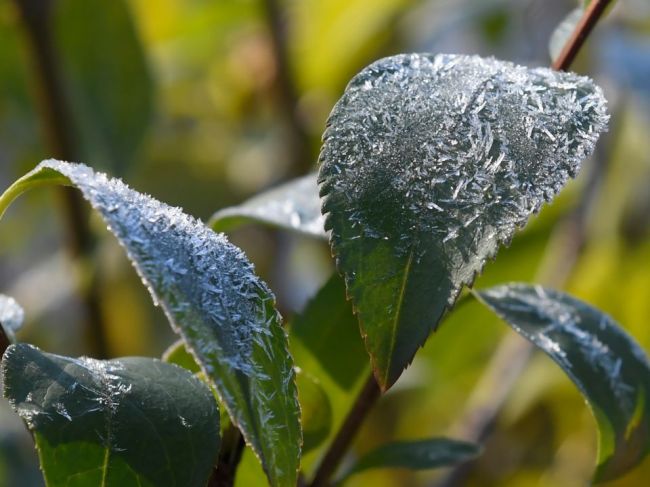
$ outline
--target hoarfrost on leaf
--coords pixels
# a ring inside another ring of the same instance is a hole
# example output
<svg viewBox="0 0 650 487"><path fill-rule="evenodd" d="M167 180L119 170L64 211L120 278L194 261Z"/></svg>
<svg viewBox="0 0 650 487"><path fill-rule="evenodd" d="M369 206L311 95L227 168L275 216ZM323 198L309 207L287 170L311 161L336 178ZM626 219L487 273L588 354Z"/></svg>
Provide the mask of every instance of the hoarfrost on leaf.
<svg viewBox="0 0 650 487"><path fill-rule="evenodd" d="M213 382L231 417L259 458L273 486L295 485L300 453L301 434L295 375L286 337L272 292L255 274L252 265L241 251L201 222L172 207L131 189L121 181L96 172L85 165L49 160L41 163L31 172L16 182L5 194L14 197L29 186L30 181L38 181L50 177L56 182L76 186L99 213L125 250L156 303L162 306L174 330L181 335L188 348L209 379Z"/></svg>
<svg viewBox="0 0 650 487"><path fill-rule="evenodd" d="M327 231L331 230L330 242L354 304L379 383L386 389L393 383L438 322L447 307L453 304L463 284L471 283L488 258L493 257L500 243L509 242L514 232L548 201L579 171L581 161L591 154L599 134L605 130L608 118L602 91L588 78L541 68L529 69L506 62L465 55L406 54L378 60L353 78L330 116L322 150L319 180ZM384 301L392 304L388 313L379 305Z"/></svg>
<svg viewBox="0 0 650 487"><path fill-rule="evenodd" d="M650 450L650 364L641 347L608 316L587 304L560 292L523 284L511 284L477 292L478 298L521 334L556 361L581 391L592 408L599 428L599 451L596 481L607 481L623 475L640 462Z"/></svg>

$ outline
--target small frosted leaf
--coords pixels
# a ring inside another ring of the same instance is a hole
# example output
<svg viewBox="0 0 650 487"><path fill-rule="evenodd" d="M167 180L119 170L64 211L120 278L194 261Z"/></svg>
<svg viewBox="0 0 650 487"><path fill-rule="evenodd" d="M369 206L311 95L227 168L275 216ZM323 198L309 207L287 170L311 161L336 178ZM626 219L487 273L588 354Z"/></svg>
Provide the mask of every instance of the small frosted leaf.
<svg viewBox="0 0 650 487"><path fill-rule="evenodd" d="M120 181L95 172L85 165L50 160L44 162L9 188L0 199L0 213L12 198L32 185L52 181L76 186L107 223L109 229L119 240L140 276L149 289L155 303L162 306L174 330L181 335L189 350L217 390L232 419L259 457L273 486L295 486L299 462L301 438L298 400L292 359L288 351L288 343L271 291L255 274L252 265L239 249L195 219L174 208L133 190Z"/></svg>
<svg viewBox="0 0 650 487"><path fill-rule="evenodd" d="M15 342L15 332L22 326L24 319L24 312L21 306L11 297L1 294L0 295L0 324L5 334L11 343Z"/></svg>
<svg viewBox="0 0 650 487"><path fill-rule="evenodd" d="M650 450L650 365L643 349L612 319L600 311L564 293L524 284L512 284L492 288L477 293L479 299L510 325L516 331L550 356L565 372L577 386L591 407L598 425L599 447L595 481L604 482L620 477L640 463Z"/></svg>
<svg viewBox="0 0 650 487"><path fill-rule="evenodd" d="M599 134L605 130L607 119L602 91L588 78L541 68L529 69L506 62L472 56L409 54L382 59L366 68L352 80L330 116L322 150L319 183L331 245L356 310L378 381L384 390L394 382L439 321L446 308L453 304L463 284L471 283L484 264L545 201L549 201L579 169L581 161L592 152Z"/></svg>
<svg viewBox="0 0 650 487"><path fill-rule="evenodd" d="M150 358L132 357L106 361L83 358L78 359L45 353L30 345L18 344L9 346L2 360L2 374L5 396L27 425L34 437L46 483L50 487L66 487L77 485L116 487L128 486L187 487L204 486L211 472L219 449L219 411L214 397L208 386L182 368Z"/></svg>
<svg viewBox="0 0 650 487"><path fill-rule="evenodd" d="M255 196L240 205L223 209L215 213L208 224L214 231L226 231L247 223L259 223L321 239L326 239L327 235L324 230L324 218L321 214L316 177L314 173L293 180Z"/></svg>
<svg viewBox="0 0 650 487"><path fill-rule="evenodd" d="M551 35L549 42L549 54L552 61L556 60L567 42L570 38L584 13L584 9L581 7L576 7L561 21Z"/></svg>

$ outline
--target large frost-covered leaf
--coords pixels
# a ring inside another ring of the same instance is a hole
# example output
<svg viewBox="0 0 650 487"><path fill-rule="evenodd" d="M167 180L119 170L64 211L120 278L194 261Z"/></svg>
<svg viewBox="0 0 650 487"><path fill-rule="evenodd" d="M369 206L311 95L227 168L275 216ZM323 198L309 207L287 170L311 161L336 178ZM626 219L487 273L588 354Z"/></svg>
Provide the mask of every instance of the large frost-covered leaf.
<svg viewBox="0 0 650 487"><path fill-rule="evenodd" d="M255 274L251 264L239 249L195 219L150 197L134 191L120 181L95 172L87 166L48 160L12 185L0 198L0 214L13 198L30 186L51 183L75 185L99 213L120 242L157 303L162 306L174 330L180 334L206 375L213 383L234 422L259 456L272 485L283 486L295 485L300 452L301 437L295 376L285 333L270 290Z"/></svg>
<svg viewBox="0 0 650 487"><path fill-rule="evenodd" d="M542 68L528 69L505 62L473 56L410 54L381 59L365 69L352 80L330 116L322 150L319 183L331 246L359 319L378 382L384 390L393 384L445 312L454 302L463 285L471 283L484 264L543 203L551 199L578 170L582 160L590 154L607 121L602 91L587 78Z"/></svg>
<svg viewBox="0 0 650 487"><path fill-rule="evenodd" d="M8 341L12 343L15 342L15 333L22 325L24 318L24 311L20 305L11 297L1 294L0 295L0 326Z"/></svg>
<svg viewBox="0 0 650 487"><path fill-rule="evenodd" d="M424 440L408 441L400 441L385 444L366 454L357 462L345 477L368 469L379 468L404 468L414 470L421 470L452 466L472 459L478 456L480 452L480 447L472 443L444 438L433 438Z"/></svg>
<svg viewBox="0 0 650 487"><path fill-rule="evenodd" d="M324 228L324 219L320 211L320 202L318 196L318 187L314 173L290 181L277 187L255 196L239 205L220 210L213 215L208 225L216 231L226 231L246 223L259 223L323 239L327 238Z"/></svg>
<svg viewBox="0 0 650 487"><path fill-rule="evenodd" d="M638 464L650 450L650 367L647 356L639 345L612 319L600 311L564 293L524 284L512 284L492 288L476 293L480 299L518 332L550 356L566 373L580 390L591 407L598 425L599 446L598 453L598 464L595 475L595 481L607 481L621 476Z"/></svg>
<svg viewBox="0 0 650 487"><path fill-rule="evenodd" d="M77 359L44 353L31 345L20 344L9 347L2 361L2 371L5 395L33 433L46 483L50 487L98 485L119 487L128 486L175 486L204 487L219 450L219 412L215 399L208 386L180 367L149 358L134 357L105 361L83 358Z"/></svg>

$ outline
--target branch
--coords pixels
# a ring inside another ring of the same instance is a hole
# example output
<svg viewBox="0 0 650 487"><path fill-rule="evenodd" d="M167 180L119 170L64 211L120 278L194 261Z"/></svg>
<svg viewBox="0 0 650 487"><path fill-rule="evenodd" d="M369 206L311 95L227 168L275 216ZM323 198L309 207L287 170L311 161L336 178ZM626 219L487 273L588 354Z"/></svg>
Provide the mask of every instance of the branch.
<svg viewBox="0 0 650 487"><path fill-rule="evenodd" d="M324 487L328 485L330 479L336 472L338 465L347 451L355 436L367 415L380 397L380 390L373 375L371 373L333 441L321 462L311 483L311 487Z"/></svg>
<svg viewBox="0 0 650 487"><path fill-rule="evenodd" d="M592 31L606 9L612 0L592 0L576 27L572 35L563 48L559 56L553 63L551 67L556 70L567 71L571 65L589 35Z"/></svg>

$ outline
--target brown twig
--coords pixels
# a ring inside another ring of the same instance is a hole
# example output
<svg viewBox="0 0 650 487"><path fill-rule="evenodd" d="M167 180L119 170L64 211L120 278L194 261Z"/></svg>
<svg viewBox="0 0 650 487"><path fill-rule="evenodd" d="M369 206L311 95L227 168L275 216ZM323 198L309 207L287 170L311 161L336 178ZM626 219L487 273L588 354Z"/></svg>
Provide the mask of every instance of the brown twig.
<svg viewBox="0 0 650 487"><path fill-rule="evenodd" d="M367 415L380 397L380 390L375 379L373 374L371 373L348 414L320 464L311 483L311 487L324 487L328 485L331 477L335 474L338 466L353 440Z"/></svg>
<svg viewBox="0 0 650 487"><path fill-rule="evenodd" d="M571 37L566 43L557 59L553 62L551 67L556 70L560 70L564 71L568 70L589 35L592 31L606 9L612 0L592 0L576 27Z"/></svg>
<svg viewBox="0 0 650 487"><path fill-rule="evenodd" d="M79 159L73 136L72 119L67 105L52 32L52 0L14 0L22 21L30 50L38 99L38 107L40 111L47 144L53 157L73 161ZM59 188L66 222L68 247L71 255L87 267L95 246L95 240L88 224L88 209L79 192L71 188ZM92 348L91 353L98 358L106 358L108 354L104 332L105 328L100 306L99 287L94 272L90 280L79 284L79 288L86 315L86 331Z"/></svg>
<svg viewBox="0 0 650 487"><path fill-rule="evenodd" d="M234 484L238 465L241 459L245 446L245 442L241 433L238 428L231 424L225 429L222 440L222 446L216 465L210 478L207 487L232 487Z"/></svg>

